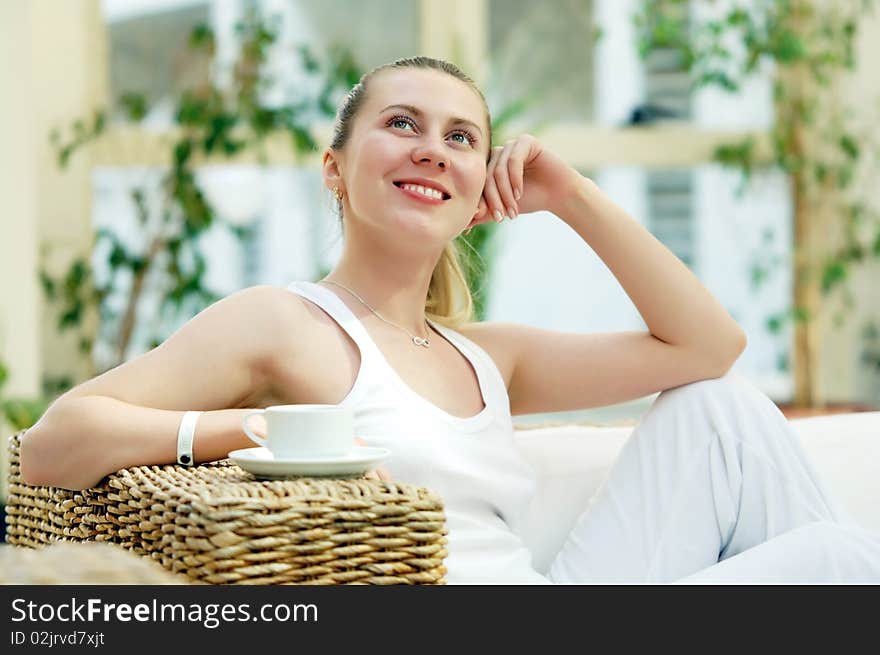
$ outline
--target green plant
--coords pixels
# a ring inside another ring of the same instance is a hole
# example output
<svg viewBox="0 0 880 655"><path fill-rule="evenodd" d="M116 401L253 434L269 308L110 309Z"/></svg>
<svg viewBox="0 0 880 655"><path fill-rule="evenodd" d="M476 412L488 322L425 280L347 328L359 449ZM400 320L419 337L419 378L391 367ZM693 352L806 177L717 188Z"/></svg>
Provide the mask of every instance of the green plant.
<svg viewBox="0 0 880 655"><path fill-rule="evenodd" d="M834 325L840 327L856 302L846 283L852 278L852 267L880 256L880 216L872 183L880 169L880 146L870 121L863 126L850 109L842 105L839 88L843 74L856 68L855 45L860 20L875 7L873 0L846 0L830 3L807 0L761 0L757 2L730 2L713 18L691 23L686 0L644 0L636 19L641 55L662 47L679 52L684 67L691 73L694 88L714 86L732 92L738 90L747 78L773 70L774 121L770 132L771 156L763 159L752 137L722 146L715 153L715 160L742 172L743 186L758 167L774 166L788 176L793 202L793 283L791 307L767 319L768 330L778 332L790 321L795 331L792 364L795 385L794 404L811 407L818 399L818 367L821 344L817 319L826 308L825 298L837 290L842 306L833 316ZM771 261L757 265L752 273L752 287L758 287L781 262Z"/></svg>
<svg viewBox="0 0 880 655"><path fill-rule="evenodd" d="M201 190L194 169L207 159L220 160L251 151L262 164L266 161L265 143L270 134L288 133L290 145L297 155L318 150L307 125L317 117L335 114L334 96L350 88L362 74L347 49L330 47L324 64L305 46L299 49L305 71L321 80L318 93L281 106L267 104L261 99L271 80L265 69L267 55L278 35L277 21L263 18L252 6L235 28L241 46L229 88L220 88L210 80L215 54L215 37L206 25L193 29L188 45L192 56L202 60L204 73L201 82L183 93L176 103L174 140L169 150L170 165L161 182L163 197L157 220L146 200L148 188L140 186L129 191L146 246L140 251L132 251L112 229L97 230L92 250L107 252L108 280L98 280L88 258L79 257L58 280L41 266L40 279L47 299L58 306L57 330L80 329L79 348L86 353L92 351L93 339L83 328L83 316L94 306L100 311L99 329L105 343L111 344L116 355L105 369L124 362L139 315L139 306L150 273L157 269L162 272L160 315L176 317L184 308L194 314L221 297L204 283L206 260L199 247L199 236L222 220ZM50 136L56 148L59 166L65 167L78 150L102 136L109 123L103 110L88 120L75 120L66 139L57 129ZM144 96L128 92L118 102L128 124L139 124L149 109ZM123 311L118 311L107 302L110 292L126 291ZM224 223L242 242L249 237L247 228ZM162 342L167 334L152 334L149 339L152 348Z"/></svg>
<svg viewBox="0 0 880 655"><path fill-rule="evenodd" d="M31 427L41 416L48 406L49 402L45 397L35 398L6 398L2 391L8 380L9 375L8 368L4 361L0 358L0 410L5 421L16 431Z"/></svg>

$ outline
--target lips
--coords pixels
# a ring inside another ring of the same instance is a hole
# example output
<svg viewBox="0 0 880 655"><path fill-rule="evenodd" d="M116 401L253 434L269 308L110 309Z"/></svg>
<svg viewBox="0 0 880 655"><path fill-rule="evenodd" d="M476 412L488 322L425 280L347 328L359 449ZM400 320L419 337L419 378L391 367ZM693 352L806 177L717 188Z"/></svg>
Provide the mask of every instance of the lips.
<svg viewBox="0 0 880 655"><path fill-rule="evenodd" d="M408 179L397 180L392 183L399 188L404 184L409 184L421 186L439 191L443 195L443 200L447 200L451 198L451 194L441 184L422 178L412 178Z"/></svg>

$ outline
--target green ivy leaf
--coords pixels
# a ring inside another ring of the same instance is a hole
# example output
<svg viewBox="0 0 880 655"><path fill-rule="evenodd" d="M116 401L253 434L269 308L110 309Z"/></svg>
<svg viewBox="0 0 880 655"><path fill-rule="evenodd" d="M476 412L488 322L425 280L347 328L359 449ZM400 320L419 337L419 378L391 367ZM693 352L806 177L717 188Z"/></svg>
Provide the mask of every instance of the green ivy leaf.
<svg viewBox="0 0 880 655"><path fill-rule="evenodd" d="M855 140L849 135L845 134L840 137L839 144L840 147L849 158L855 160L859 158L859 147Z"/></svg>
<svg viewBox="0 0 880 655"><path fill-rule="evenodd" d="M849 261L860 262L864 260L866 253L864 248L861 243L855 241L848 243L844 253L845 258Z"/></svg>
<svg viewBox="0 0 880 655"><path fill-rule="evenodd" d="M779 353L777 356L776 365L777 369L781 372L785 372L789 371L790 366L788 354L784 353Z"/></svg>
<svg viewBox="0 0 880 655"><path fill-rule="evenodd" d="M192 152L192 140L186 139L175 144L174 153L174 163L176 168L181 168L186 164L190 157Z"/></svg>
<svg viewBox="0 0 880 655"><path fill-rule="evenodd" d="M119 101L129 121L140 122L147 115L148 107L146 97L140 93L129 92L122 95Z"/></svg>
<svg viewBox="0 0 880 655"><path fill-rule="evenodd" d="M803 59L805 55L805 49L804 44L800 37L789 29L783 29L781 33L777 36L777 40L773 46L773 53L778 61L784 64L790 65Z"/></svg>
<svg viewBox="0 0 880 655"><path fill-rule="evenodd" d="M805 323L810 320L810 316L809 312L806 308L798 306L792 310L792 318L794 322L799 323Z"/></svg>
<svg viewBox="0 0 880 655"><path fill-rule="evenodd" d="M751 290L755 291L759 290L761 286L766 280L768 276L768 270L758 265L756 265L751 268Z"/></svg>
<svg viewBox="0 0 880 655"><path fill-rule="evenodd" d="M317 57L312 53L311 49L308 45L304 45L297 48L303 65L303 69L308 73L315 73L319 71L320 66Z"/></svg>
<svg viewBox="0 0 880 655"><path fill-rule="evenodd" d="M41 268L38 273L40 282L42 286L45 296L50 300L55 300L56 294L55 281L49 276L45 270Z"/></svg>
<svg viewBox="0 0 880 655"><path fill-rule="evenodd" d="M246 142L239 140L227 139L223 139L222 144L222 150L224 155L231 156L243 150L246 146Z"/></svg>
<svg viewBox="0 0 880 655"><path fill-rule="evenodd" d="M213 48L215 44L215 38L213 30L206 24L200 23L193 28L190 33L189 42L190 47L197 49L200 48Z"/></svg>
<svg viewBox="0 0 880 655"><path fill-rule="evenodd" d="M92 132L93 136L98 136L103 132L106 125L106 115L104 111L96 111L93 120Z"/></svg>
<svg viewBox="0 0 880 655"><path fill-rule="evenodd" d="M85 282L89 275L89 266L83 258L77 258L70 267L64 281L64 289L68 296L74 295Z"/></svg>
<svg viewBox="0 0 880 655"><path fill-rule="evenodd" d="M835 286L843 282L847 276L847 268L841 261L832 261L826 263L823 269L821 287L824 294L826 294Z"/></svg>
<svg viewBox="0 0 880 655"><path fill-rule="evenodd" d="M62 331L70 327L74 327L80 323L83 307L82 302L77 300L66 311L62 313L59 319L58 326Z"/></svg>
<svg viewBox="0 0 880 655"><path fill-rule="evenodd" d="M119 242L115 242L112 248L109 256L108 263L112 270L128 264L129 258L128 254L124 247Z"/></svg>
<svg viewBox="0 0 880 655"><path fill-rule="evenodd" d="M137 256L135 257L131 257L129 261L131 268L132 272L136 275L140 274L146 269L147 265L147 260L143 257Z"/></svg>
<svg viewBox="0 0 880 655"><path fill-rule="evenodd" d="M311 151L313 152L318 150L318 145L308 130L296 125L292 125L287 128L294 144L294 150L297 152Z"/></svg>

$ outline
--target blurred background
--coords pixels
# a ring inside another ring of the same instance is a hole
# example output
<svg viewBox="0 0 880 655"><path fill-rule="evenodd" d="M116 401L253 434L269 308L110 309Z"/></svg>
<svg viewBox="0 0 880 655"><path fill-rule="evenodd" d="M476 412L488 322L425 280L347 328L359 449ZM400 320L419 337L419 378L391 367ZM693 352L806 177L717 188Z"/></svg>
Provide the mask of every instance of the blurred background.
<svg viewBox="0 0 880 655"><path fill-rule="evenodd" d="M0 116L5 146L0 153L0 300L0 421L5 435L33 424L53 399L72 386L155 346L208 304L243 287L322 277L341 255L341 235L318 170L337 104L363 72L402 56L429 55L454 61L477 81L488 99L498 142L529 131L599 185L687 264L746 331L750 342L733 369L753 381L790 416L880 409L880 172L877 121L880 116L880 18L873 2L623 0L64 0L34 0L0 3ZM535 213L508 224L479 226L469 236L479 317L581 332L643 329L647 326L608 269L571 229L550 214ZM563 414L516 417L519 424L558 420L637 421L653 396L622 405Z"/></svg>

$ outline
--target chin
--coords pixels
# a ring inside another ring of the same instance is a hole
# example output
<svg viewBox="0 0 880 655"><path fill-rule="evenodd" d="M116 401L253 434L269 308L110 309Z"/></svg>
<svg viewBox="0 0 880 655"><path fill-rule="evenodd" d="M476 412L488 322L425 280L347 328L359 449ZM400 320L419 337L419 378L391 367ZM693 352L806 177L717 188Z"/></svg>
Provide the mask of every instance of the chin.
<svg viewBox="0 0 880 655"><path fill-rule="evenodd" d="M402 238L424 244L435 241L437 245L441 246L453 239L458 233L451 234L448 227L435 220L431 221L425 217L414 217L410 215L402 215L394 219L391 231L396 238Z"/></svg>

